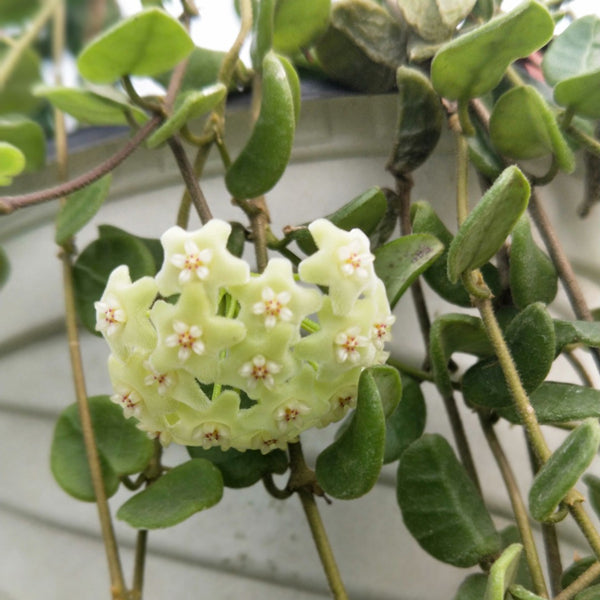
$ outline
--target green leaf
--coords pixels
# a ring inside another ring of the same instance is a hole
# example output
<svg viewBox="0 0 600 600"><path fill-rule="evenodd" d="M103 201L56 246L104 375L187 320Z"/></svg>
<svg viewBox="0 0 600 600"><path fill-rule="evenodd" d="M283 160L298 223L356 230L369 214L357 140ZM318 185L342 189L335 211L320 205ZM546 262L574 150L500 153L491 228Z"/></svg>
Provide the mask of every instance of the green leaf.
<svg viewBox="0 0 600 600"><path fill-rule="evenodd" d="M398 0L398 4L407 22L415 29L419 36L430 42L438 42L448 39L452 35L458 24L466 18L475 4L476 0Z"/></svg>
<svg viewBox="0 0 600 600"><path fill-rule="evenodd" d="M467 138L469 150L469 159L476 169L488 179L493 181L498 177L504 168L504 161L493 146L484 127L477 121L477 120L473 122L475 134Z"/></svg>
<svg viewBox="0 0 600 600"><path fill-rule="evenodd" d="M173 135L177 134L182 127L190 120L201 116L211 111L225 96L227 92L227 88L221 83L217 83L196 91L191 91L181 94L177 99L173 113L147 140L147 147L153 148L164 142Z"/></svg>
<svg viewBox="0 0 600 600"><path fill-rule="evenodd" d="M449 247L448 254L448 276L451 282L456 282L462 274L482 266L499 250L521 215L526 209L530 193L529 182L517 167L511 166L504 170L488 190L463 223Z"/></svg>
<svg viewBox="0 0 600 600"><path fill-rule="evenodd" d="M40 8L40 0L1 0L0 5L0 23L5 24L12 24L17 23L33 15Z"/></svg>
<svg viewBox="0 0 600 600"><path fill-rule="evenodd" d="M232 449L223 452L218 446L206 450L201 447L187 447L188 452L192 458L199 458L208 460L220 470L224 485L231 488L241 488L253 485L265 475L271 473L283 474L289 466L286 453L281 450L275 450L264 455L258 450L249 450L242 452Z"/></svg>
<svg viewBox="0 0 600 600"><path fill-rule="evenodd" d="M393 149L386 168L396 176L413 171L427 159L437 144L440 136L444 117L440 101L429 80L422 72L412 68L402 66L397 69L396 76L398 91L398 118Z"/></svg>
<svg viewBox="0 0 600 600"><path fill-rule="evenodd" d="M531 393L541 385L549 371L555 356L554 324L545 307L539 303L530 305L516 316L506 329L505 338L526 392ZM465 373L462 380L462 389L465 400L471 404L495 409L512 405L512 398L507 386L503 372L496 356L478 362ZM535 360L530 359L535 355Z"/></svg>
<svg viewBox="0 0 600 600"><path fill-rule="evenodd" d="M585 589L577 594L574 598L574 600L598 600L600 597L600 585L595 585Z"/></svg>
<svg viewBox="0 0 600 600"><path fill-rule="evenodd" d="M110 87L77 88L41 86L36 86L34 95L47 99L52 105L83 123L94 125L129 125L126 114L129 111L136 122L143 123L148 118L142 110L130 103L125 95Z"/></svg>
<svg viewBox="0 0 600 600"><path fill-rule="evenodd" d="M530 515L536 520L543 521L550 517L558 505L588 467L598 450L600 443L600 425L597 419L587 419L573 430L537 473L532 484L528 498Z"/></svg>
<svg viewBox="0 0 600 600"><path fill-rule="evenodd" d="M396 368L386 365L375 365L368 368L369 373L373 376L377 388L384 413L386 419L396 410L402 397L402 383L400 375Z"/></svg>
<svg viewBox="0 0 600 600"><path fill-rule="evenodd" d="M576 166L574 156L559 128L556 118L539 92L532 85L515 87L504 93L495 104L490 119L490 135L493 143L500 153L514 159L530 159L553 154L560 168L570 174Z"/></svg>
<svg viewBox="0 0 600 600"><path fill-rule="evenodd" d="M297 126L299 121L301 106L301 91L299 75L294 66L288 59L283 56L278 56L278 58L285 70L287 79L289 84L292 95L294 111L294 116L295 126Z"/></svg>
<svg viewBox="0 0 600 600"><path fill-rule="evenodd" d="M580 116L595 119L600 118L600 69L593 72L581 75L561 81L556 85L554 93L554 98L557 103L573 110Z"/></svg>
<svg viewBox="0 0 600 600"><path fill-rule="evenodd" d="M273 40L274 13L276 0L262 0L253 2L253 20L252 24L253 34L250 52L253 69L259 72L263 69L263 61L267 53L272 49Z"/></svg>
<svg viewBox="0 0 600 600"><path fill-rule="evenodd" d="M588 495L590 504L597 516L600 515L600 478L594 475L590 474L586 474L583 478L584 482L588 488ZM600 577L598 577L595 583L600 583ZM586 566L590 566L589 564Z"/></svg>
<svg viewBox="0 0 600 600"><path fill-rule="evenodd" d="M263 77L262 99L260 112L249 139L239 155L227 171L225 178L227 189L236 198L243 199L257 197L269 191L277 182L283 173L288 163L294 138L295 120L294 97L287 76L285 68L279 58L274 53L270 52L265 56L262 73Z"/></svg>
<svg viewBox="0 0 600 600"><path fill-rule="evenodd" d="M223 494L223 483L220 471L210 461L196 458L188 461L172 469L146 489L131 498L118 509L117 517L137 529L153 529L170 527L183 521L197 512L211 507L219 502Z"/></svg>
<svg viewBox="0 0 600 600"><path fill-rule="evenodd" d="M399 238L385 244L375 250L375 270L379 278L384 282L391 307L394 307L402 295L415 279L431 265L443 251L444 246L438 239L429 234L411 234Z"/></svg>
<svg viewBox="0 0 600 600"><path fill-rule="evenodd" d="M120 407L110 401L109 396L95 396L88 399L94 434L102 469L102 474L106 492L109 497L115 493L119 485L119 477L144 471L153 454L153 443L144 432L137 429L135 420L126 420ZM72 404L61 413L55 427L51 450L50 460L52 472L59 485L70 495L80 500L94 502L95 498L87 459L77 404Z"/></svg>
<svg viewBox="0 0 600 600"><path fill-rule="evenodd" d="M371 0L341 0L332 4L331 18L328 29L320 38L315 47L320 66L330 78L350 88L370 93L382 93L390 90L395 86L396 70L399 65L406 63L406 33L403 27L393 19L385 9Z"/></svg>
<svg viewBox="0 0 600 600"><path fill-rule="evenodd" d="M385 420L378 389L374 379L369 370L361 372L359 382L357 404L349 425L340 436L317 457L316 466L316 474L318 482L325 492L335 498L347 500L360 497L365 494L376 484L383 462L385 439Z"/></svg>
<svg viewBox="0 0 600 600"><path fill-rule="evenodd" d="M101 238L108 238L112 237L123 238L133 238L143 243L152 256L154 263L154 273L159 271L164 261L164 251L160 239L154 238L147 238L133 235L118 227L106 224L97 226Z"/></svg>
<svg viewBox="0 0 600 600"><path fill-rule="evenodd" d="M448 371L448 362L453 352L464 352L480 356L490 356L493 352L481 320L481 319L469 315L448 313L435 319L430 329L430 356L434 380L439 391L445 397L450 397L453 392L452 384Z"/></svg>
<svg viewBox="0 0 600 600"><path fill-rule="evenodd" d="M10 272L10 263L7 255L3 248L0 245L0 288L2 288L6 282L9 276Z"/></svg>
<svg viewBox="0 0 600 600"><path fill-rule="evenodd" d="M563 423L571 421L576 421L590 417L600 417L600 390L568 383L550 382L543 382L537 389L530 394L530 402L534 409L539 424ZM497 409L497 412L504 418L514 423L521 423L520 417L513 406Z"/></svg>
<svg viewBox="0 0 600 600"><path fill-rule="evenodd" d="M56 219L56 223L55 242L59 245L63 245L85 225L90 221L100 208L107 196L111 185L112 177L108 174L87 187L75 192L68 197L66 202L61 207Z"/></svg>
<svg viewBox="0 0 600 600"><path fill-rule="evenodd" d="M40 105L40 100L32 94L33 87L40 82L41 62L39 56L32 49L28 48L21 53L20 58L8 79L0 91L0 114L7 113L16 113L23 114L32 112ZM3 63L11 45L4 41L0 41L0 64Z"/></svg>
<svg viewBox="0 0 600 600"><path fill-rule="evenodd" d="M227 242L227 250L237 257L242 257L244 251L246 240L246 228L240 222L230 222L232 229Z"/></svg>
<svg viewBox="0 0 600 600"><path fill-rule="evenodd" d="M487 584L487 576L482 573L476 573L468 576L465 579L461 584L453 600L481 600L484 596Z"/></svg>
<svg viewBox="0 0 600 600"><path fill-rule="evenodd" d="M574 77L598 69L600 65L600 18L590 15L578 19L571 23L560 35L555 38L544 54L542 67L545 79L550 85L554 85L560 81Z"/></svg>
<svg viewBox="0 0 600 600"><path fill-rule="evenodd" d="M35 122L20 115L2 115L0 118L0 140L11 144L18 148L23 154L26 160L25 171L34 171L43 167L45 163L46 149L46 141L44 133L40 125Z"/></svg>
<svg viewBox="0 0 600 600"><path fill-rule="evenodd" d="M494 562L490 570L484 600L503 600L508 588L514 581L518 568L523 546L519 543L514 543L507 547L502 553Z"/></svg>
<svg viewBox="0 0 600 600"><path fill-rule="evenodd" d="M594 556L587 556L574 561L562 574L561 579L561 588L564 589L570 585L592 565L597 562L597 558ZM592 586L600 583L600 576L597 579L591 582ZM586 474L584 480L590 476Z"/></svg>
<svg viewBox="0 0 600 600"><path fill-rule="evenodd" d="M480 96L496 87L501 80L508 66L514 61L529 55L541 47L551 39L554 29L554 21L546 8L537 2L530 0L519 5L509 13L491 20L485 24L453 40L441 48L434 58L431 68L432 84L440 95L452 100L464 100Z"/></svg>
<svg viewBox="0 0 600 600"><path fill-rule="evenodd" d="M533 584L527 561L526 554L522 553L518 562L517 572L512 585L520 584L529 588L533 587ZM517 526L512 524L503 528L500 532L502 543L502 549L506 548L512 544L518 543L522 543L521 535Z"/></svg>
<svg viewBox="0 0 600 600"><path fill-rule="evenodd" d="M431 288L444 299L451 303L466 307L471 307L471 300L461 281L453 283L449 281L447 264L448 256L448 249L454 237L437 215L429 203L422 201L411 204L411 220L414 233L428 233L434 235L445 247L444 251L430 267L423 273L423 277ZM501 288L500 279L497 268L489 263L482 267L482 273L486 283L494 293L499 293Z"/></svg>
<svg viewBox="0 0 600 600"><path fill-rule="evenodd" d="M522 216L512 232L512 242L510 252L510 269L509 273L512 298L518 308L523 308L538 301L549 305L555 298L558 287L558 279L556 271L552 262L546 254L538 247L532 236L529 221L526 216Z"/></svg>
<svg viewBox="0 0 600 600"><path fill-rule="evenodd" d="M189 54L195 46L182 25L159 8L149 8L121 21L86 46L79 56L77 63L79 71L86 79L99 83L111 83L127 75L154 76L172 68Z"/></svg>
<svg viewBox="0 0 600 600"><path fill-rule="evenodd" d="M26 161L25 155L16 147L9 143L0 141L0 186L10 185L12 181L12 178L20 173L25 169Z"/></svg>
<svg viewBox="0 0 600 600"><path fill-rule="evenodd" d="M273 47L276 51L289 55L293 55L310 46L312 42L322 34L327 28L331 6L331 0L279 0L276 5L274 17Z"/></svg>
<svg viewBox="0 0 600 600"><path fill-rule="evenodd" d="M399 462L397 482L397 497L405 525L424 550L438 560L459 567L470 567L500 551L500 537L475 486L456 457L448 442L438 434L425 434L406 449Z"/></svg>
<svg viewBox="0 0 600 600"><path fill-rule="evenodd" d="M418 382L405 374L401 374L402 388L402 397L396 408L386 419L385 447L384 456L384 465L398 459L410 444L422 435L426 424L426 406L420 386Z"/></svg>
<svg viewBox="0 0 600 600"><path fill-rule="evenodd" d="M542 597L530 591L521 585L515 584L510 586L509 590L510 596L516 600L545 600Z"/></svg>
<svg viewBox="0 0 600 600"><path fill-rule="evenodd" d="M104 291L109 276L113 269L120 265L125 264L129 266L132 282L146 275L154 276L156 272L154 259L150 251L142 241L134 236L127 234L119 236L101 234L100 238L94 241L85 248L76 260L73 269L73 274L75 293L75 300L78 316L84 326L93 334L98 335L95 330L96 318L94 303L100 299Z"/></svg>

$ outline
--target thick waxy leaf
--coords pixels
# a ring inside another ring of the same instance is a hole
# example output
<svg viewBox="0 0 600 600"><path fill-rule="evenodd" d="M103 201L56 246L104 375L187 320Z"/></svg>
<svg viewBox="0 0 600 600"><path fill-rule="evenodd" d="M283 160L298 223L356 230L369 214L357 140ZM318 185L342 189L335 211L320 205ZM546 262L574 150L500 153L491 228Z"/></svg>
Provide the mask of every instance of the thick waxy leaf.
<svg viewBox="0 0 600 600"><path fill-rule="evenodd" d="M537 2L530 0L517 6L514 10L503 16L495 18L471 32L459 37L445 45L436 55L432 63L431 74L433 85L440 95L449 99L462 100L480 96L496 87L502 78L508 66L517 59L527 56L544 45L552 37L555 23L546 8Z"/></svg>
<svg viewBox="0 0 600 600"><path fill-rule="evenodd" d="M112 179L110 173L90 185L72 194L68 197L66 202L61 208L57 216L56 223L55 241L58 245L62 245L66 242L82 228L97 212L108 195Z"/></svg>
<svg viewBox="0 0 600 600"><path fill-rule="evenodd" d="M368 236L372 234L386 213L387 203L385 195L379 187L373 187L349 202L333 213L325 217L338 227L349 231L354 228L359 228ZM303 227L290 232L285 236L294 240L305 254L310 255L317 251L316 245L307 227Z"/></svg>
<svg viewBox="0 0 600 600"><path fill-rule="evenodd" d="M26 49L6 82L0 92L0 113L30 113L38 107L40 100L33 95L31 90L40 80L40 74L41 62L39 57L32 49ZM0 40L0 65L4 60L10 47L6 42Z"/></svg>
<svg viewBox="0 0 600 600"><path fill-rule="evenodd" d="M530 514L536 520L543 521L549 518L568 492L575 484L588 467L598 450L600 443L600 425L597 419L587 419L573 430L537 473L535 477L528 496Z"/></svg>
<svg viewBox="0 0 600 600"><path fill-rule="evenodd" d="M371 93L381 93L390 90L394 87L397 67L406 62L406 32L389 14L385 9L371 0L342 0L333 4L329 26L316 45L316 49L320 66L330 78L350 88Z"/></svg>
<svg viewBox="0 0 600 600"><path fill-rule="evenodd" d="M230 193L236 198L244 199L257 197L269 191L278 181L286 167L291 153L295 127L295 118L294 97L284 66L274 53L270 52L264 58L262 74L263 78L262 99L260 113L247 143L226 173L225 182Z"/></svg>
<svg viewBox="0 0 600 600"><path fill-rule="evenodd" d="M385 418L388 419L397 408L402 397L402 383L400 375L397 369L387 365L377 365L368 368L369 373L373 376L375 383L377 387Z"/></svg>
<svg viewBox="0 0 600 600"><path fill-rule="evenodd" d="M550 85L555 85L557 82L596 70L600 67L600 17L589 15L576 20L567 27L550 45L544 55L542 67L545 78Z"/></svg>
<svg viewBox="0 0 600 600"><path fill-rule="evenodd" d="M5 24L17 23L30 16L39 9L40 4L40 0L2 0L0 3L0 23Z"/></svg>
<svg viewBox="0 0 600 600"><path fill-rule="evenodd" d="M26 160L25 156L20 149L9 143L0 141L0 186L10 185L12 182L12 178L22 172L25 168L26 164Z"/></svg>
<svg viewBox="0 0 600 600"><path fill-rule="evenodd" d="M429 203L421 201L411 204L411 219L414 233L428 233L433 235L445 246L445 250L438 258L422 275L432 289L447 301L461 306L470 307L471 303L469 295L461 282L449 282L447 262L448 258L448 249L454 237L437 215ZM482 274L487 284L494 294L500 291L500 278L496 267L489 263L482 267Z"/></svg>
<svg viewBox="0 0 600 600"><path fill-rule="evenodd" d="M19 115L5 115L0 117L0 140L11 144L18 148L23 154L26 160L25 171L34 171L43 167L45 162L46 146L46 142L44 133L41 127L35 122Z"/></svg>
<svg viewBox="0 0 600 600"><path fill-rule="evenodd" d="M533 587L533 583L530 574L525 553L521 553L513 584L520 584L529 588ZM514 543L521 544L521 536L518 527L515 525L509 525L500 531L502 546L505 549Z"/></svg>
<svg viewBox="0 0 600 600"><path fill-rule="evenodd" d="M575 561L565 569L561 577L561 587L564 589L574 582L578 577L597 561L596 556L587 556ZM591 583L593 584L600 584L600 577ZM584 479L586 482L589 475L585 475Z"/></svg>
<svg viewBox="0 0 600 600"><path fill-rule="evenodd" d="M545 600L542 597L530 591L521 585L517 584L514 584L509 587L510 596L516 600Z"/></svg>
<svg viewBox="0 0 600 600"><path fill-rule="evenodd" d="M395 409L386 419L384 465L397 460L408 446L422 435L426 421L426 406L420 386L417 381L402 373L402 398Z"/></svg>
<svg viewBox="0 0 600 600"><path fill-rule="evenodd" d="M506 329L505 338L525 389L529 393L533 392L544 380L549 371L555 356L554 324L549 314L541 303L530 305L516 316ZM463 395L468 403L489 408L501 408L512 404L511 396L505 381L504 375L497 358L493 357L478 362L465 373L462 380ZM535 355L535 360L530 359Z"/></svg>
<svg viewBox="0 0 600 600"><path fill-rule="evenodd" d="M529 159L553 154L560 168L568 173L572 172L575 166L574 156L560 130L555 116L539 92L532 86L520 86L505 92L495 104L490 120L490 135L493 143L502 154L514 159Z"/></svg>
<svg viewBox="0 0 600 600"><path fill-rule="evenodd" d="M226 52L199 47L195 47L189 56L186 70L182 82L180 92L193 91L218 82L218 76L221 65L226 55ZM249 71L242 61L238 60L235 67L231 83L229 87L230 91L242 89L249 81L250 75ZM171 71L153 77L166 88L170 80Z"/></svg>
<svg viewBox="0 0 600 600"><path fill-rule="evenodd" d="M272 49L273 41L273 36L274 14L276 0L262 0L253 2L253 33L250 54L251 52L252 66L257 71L261 71L266 54Z"/></svg>
<svg viewBox="0 0 600 600"><path fill-rule="evenodd" d="M446 314L434 320L430 332L430 356L435 384L443 396L449 397L453 390L447 367L452 352L464 352L474 354L478 356L490 356L493 352L480 318L462 314Z"/></svg>
<svg viewBox="0 0 600 600"><path fill-rule="evenodd" d="M319 484L327 494L340 499L352 499L364 495L375 485L383 463L385 440L385 419L377 386L373 377L367 369L361 373L358 390L357 406L349 424L340 436L318 456L316 463L316 474Z"/></svg>
<svg viewBox="0 0 600 600"><path fill-rule="evenodd" d="M397 176L413 171L426 160L435 147L439 139L444 118L439 98L433 89L428 78L416 69L402 66L398 68L396 75L398 91L398 119L393 150L387 165L388 170Z"/></svg>
<svg viewBox="0 0 600 600"><path fill-rule="evenodd" d="M500 174L505 166L502 158L492 144L486 131L477 120L473 124L475 133L467 138L469 150L469 157L471 162L480 173L490 180L495 180Z"/></svg>
<svg viewBox="0 0 600 600"><path fill-rule="evenodd" d="M398 4L406 20L422 38L432 42L440 42L450 37L458 24L471 12L476 0L398 0Z"/></svg>
<svg viewBox="0 0 600 600"><path fill-rule="evenodd" d="M468 576L466 578L461 584L452 600L481 600L484 596L487 584L487 576L481 573L476 573Z"/></svg>
<svg viewBox="0 0 600 600"><path fill-rule="evenodd" d="M557 103L563 106L573 109L575 113L583 117L594 119L600 118L600 69L590 73L581 75L561 81L556 85L554 93L554 98Z"/></svg>
<svg viewBox="0 0 600 600"><path fill-rule="evenodd" d="M192 51L194 44L181 24L162 10L157 8L150 8L121 21L86 46L79 56L77 63L79 71L86 79L99 83L111 83L126 75L153 76L172 68Z"/></svg>
<svg viewBox="0 0 600 600"><path fill-rule="evenodd" d="M549 305L555 298L558 287L558 279L556 271L552 262L549 258L538 246L533 239L528 218L523 215L512 232L512 241L510 253L510 284L512 297L516 305L521 308L538 301Z"/></svg>
<svg viewBox="0 0 600 600"><path fill-rule="evenodd" d="M588 488L588 494L590 503L597 516L600 515L600 478L594 475L586 474L583 478L583 480L586 484ZM595 583L600 583L600 577L599 577Z"/></svg>
<svg viewBox="0 0 600 600"><path fill-rule="evenodd" d="M590 417L600 417L600 390L573 384L554 382L543 382L535 391L530 394L530 401L535 411L537 420L542 424L561 423L572 421L576 421ZM497 410L501 416L514 423L520 423L520 419L514 407L506 407Z"/></svg>
<svg viewBox="0 0 600 600"><path fill-rule="evenodd" d="M78 315L83 325L92 333L98 335L95 330L96 318L94 303L100 299L106 286L109 276L113 269L122 264L128 264L132 282L146 275L154 276L156 272L155 262L152 254L144 242L122 231L123 235L105 235L101 233L100 237L85 248L74 263L73 273L75 292L75 299Z"/></svg>
<svg viewBox="0 0 600 600"><path fill-rule="evenodd" d="M262 478L264 474L273 473L282 474L287 470L288 462L286 453L281 450L276 450L264 455L259 450L249 450L242 452L232 449L223 452L218 446L206 450L201 447L187 447L188 452L192 458L199 458L208 460L220 470L224 485L231 488L241 488L251 486Z"/></svg>
<svg viewBox="0 0 600 600"><path fill-rule="evenodd" d="M273 48L279 52L289 55L294 55L310 45L316 38L324 32L328 24L331 5L331 0L279 0L276 5L274 17Z"/></svg>
<svg viewBox="0 0 600 600"><path fill-rule="evenodd" d="M574 600L598 600L600 597L600 585L594 585L578 593L574 598Z"/></svg>
<svg viewBox="0 0 600 600"><path fill-rule="evenodd" d="M10 273L10 263L7 255L3 248L0 245L0 289L3 287L7 280Z"/></svg>
<svg viewBox="0 0 600 600"><path fill-rule="evenodd" d="M555 329L556 355L558 355L566 345L581 343L588 346L600 347L600 322L574 321L570 321L554 320Z"/></svg>
<svg viewBox="0 0 600 600"><path fill-rule="evenodd" d="M428 234L412 234L397 239L387 243L375 250L375 270L377 274L384 282L391 307L393 308L402 295L415 279L432 264L443 251L444 246L438 239Z"/></svg>
<svg viewBox="0 0 600 600"><path fill-rule="evenodd" d="M122 229L115 226L104 224L106 225L99 225L98 228L100 238L133 238L139 241L145 246L152 256L154 263L154 272L158 272L160 269L164 261L164 251L160 239L154 238L146 238L139 236L135 236Z"/></svg>
<svg viewBox="0 0 600 600"><path fill-rule="evenodd" d="M526 178L517 167L512 166L505 169L471 212L458 231L448 250L448 275L451 282L456 282L462 274L482 266L500 249L506 238L526 208L530 193L530 187Z"/></svg>
<svg viewBox="0 0 600 600"><path fill-rule="evenodd" d="M518 570L520 558L523 548L522 544L518 543L514 543L507 547L495 561L491 568L484 597L484 600L504 600L507 589L513 582L516 576Z"/></svg>
<svg viewBox="0 0 600 600"><path fill-rule="evenodd" d="M437 559L458 567L469 567L500 551L500 537L475 486L456 457L448 442L438 434L426 434L409 446L400 458L397 481L397 497L405 525L424 550Z"/></svg>
<svg viewBox="0 0 600 600"><path fill-rule="evenodd" d="M117 517L137 529L153 529L169 527L178 524L198 512L217 504L223 496L223 483L220 471L209 460L195 458L172 469L146 489L129 499L117 512Z"/></svg>
<svg viewBox="0 0 600 600"><path fill-rule="evenodd" d="M79 121L93 125L128 125L126 114L128 111L139 124L148 119L144 112L130 103L125 95L110 87L97 87L93 89L43 86L36 86L35 91L36 96L45 98L60 110L69 114Z"/></svg>
<svg viewBox="0 0 600 600"><path fill-rule="evenodd" d="M175 134L190 120L201 116L209 112L225 97L227 90L225 86L220 83L216 83L200 90L187 92L181 95L175 105L173 113L148 139L147 143L148 147L153 148L164 142L170 137Z"/></svg>
<svg viewBox="0 0 600 600"><path fill-rule="evenodd" d="M100 459L105 489L108 496L112 496L117 490L120 477L140 472L146 467L153 454L153 443L144 432L137 429L135 420L126 420L120 407L110 401L108 396L89 397L89 405L96 443ZM65 491L76 498L86 501L96 501L88 465L77 405L73 403L62 412L56 424L52 443L50 460L52 472L56 480Z"/></svg>

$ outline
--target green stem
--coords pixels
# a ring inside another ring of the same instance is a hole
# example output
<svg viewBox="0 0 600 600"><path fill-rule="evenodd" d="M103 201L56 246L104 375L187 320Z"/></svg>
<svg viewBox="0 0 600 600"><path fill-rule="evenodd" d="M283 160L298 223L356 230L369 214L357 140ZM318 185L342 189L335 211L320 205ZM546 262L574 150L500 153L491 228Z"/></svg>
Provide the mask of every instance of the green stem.
<svg viewBox="0 0 600 600"><path fill-rule="evenodd" d="M583 498L574 489L570 491L565 500L568 503L569 511L587 540L597 558L600 559L600 536L589 516L583 506ZM572 500L569 498L575 498Z"/></svg>
<svg viewBox="0 0 600 600"><path fill-rule="evenodd" d="M269 494L277 499L284 500L290 497L294 492L287 488L283 489L278 488L275 484L271 473L266 473L262 478L263 485Z"/></svg>
<svg viewBox="0 0 600 600"><path fill-rule="evenodd" d="M465 136L457 132L456 137L457 164L456 175L457 213L457 222L459 228L467 217L469 212L468 199L468 143Z"/></svg>
<svg viewBox="0 0 600 600"><path fill-rule="evenodd" d="M41 4L39 11L30 25L23 35L11 45L7 53L4 57L0 65L0 90L4 90L8 81L18 64L23 54L33 43L42 29L50 19L56 9L62 2L62 0L47 0Z"/></svg>
<svg viewBox="0 0 600 600"><path fill-rule="evenodd" d="M561 589L562 563L556 527L554 524L548 524L542 523L541 527L546 557L546 561L549 577L549 581L553 596L558 594Z"/></svg>
<svg viewBox="0 0 600 600"><path fill-rule="evenodd" d="M133 587L130 594L131 600L141 600L142 596L146 554L147 550L148 530L139 530L137 534L134 568Z"/></svg>
<svg viewBox="0 0 600 600"><path fill-rule="evenodd" d="M597 562L592 565L565 589L553 598L553 600L571 600L580 592L586 589L600 574L600 562Z"/></svg>
<svg viewBox="0 0 600 600"><path fill-rule="evenodd" d="M314 497L316 483L313 471L309 469L305 462L300 442L288 445L290 460L291 477L288 485L289 489L298 493L324 570L333 596L337 600L347 600L348 596L341 578L337 564L318 509Z"/></svg>
<svg viewBox="0 0 600 600"><path fill-rule="evenodd" d="M578 142L585 147L585 149L594 154L600 156L600 141L577 128L576 126L570 125L567 129L568 134L572 136Z"/></svg>
<svg viewBox="0 0 600 600"><path fill-rule="evenodd" d="M187 228L189 221L190 210L192 202L191 196L187 187L186 187L179 206L176 223L179 226L185 229ZM197 179L201 178L211 148L211 144L207 144L201 147L200 147L196 155L193 167L193 171Z"/></svg>
<svg viewBox="0 0 600 600"><path fill-rule="evenodd" d="M520 534L527 562L534 587L536 593L545 598L549 597L543 572L528 516L527 510L521 495L513 472L489 419L479 413L479 418L485 437L497 463L507 490Z"/></svg>
<svg viewBox="0 0 600 600"><path fill-rule="evenodd" d="M428 371L422 370L407 364L391 356L387 359L387 364L395 368L399 371L408 375L419 381L423 381L434 382L434 378L432 373Z"/></svg>

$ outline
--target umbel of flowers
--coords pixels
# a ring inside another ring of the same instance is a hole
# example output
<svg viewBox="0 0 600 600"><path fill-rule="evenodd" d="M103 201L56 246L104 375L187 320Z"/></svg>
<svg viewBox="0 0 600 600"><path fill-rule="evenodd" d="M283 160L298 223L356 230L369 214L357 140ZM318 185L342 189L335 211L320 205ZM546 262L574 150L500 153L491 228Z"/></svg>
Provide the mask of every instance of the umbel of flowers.
<svg viewBox="0 0 600 600"><path fill-rule="evenodd" d="M138 419L138 427L167 445L171 441L186 445L268 451L284 447L306 428L323 426L340 419L356 402L358 377L363 368L386 361L384 342L389 339L393 320L382 281L375 275L368 239L361 230L344 231L322 218L308 226L319 250L300 263L296 276L288 259L272 258L262 275L251 274L247 263L231 254L226 247L231 228L228 223L214 219L193 233L174 226L161 237L165 255L164 263L155 278L144 277L132 283L127 265L113 270L101 300L96 302L97 326L113 351L107 363L115 393L112 399L122 406L125 416Z"/></svg>

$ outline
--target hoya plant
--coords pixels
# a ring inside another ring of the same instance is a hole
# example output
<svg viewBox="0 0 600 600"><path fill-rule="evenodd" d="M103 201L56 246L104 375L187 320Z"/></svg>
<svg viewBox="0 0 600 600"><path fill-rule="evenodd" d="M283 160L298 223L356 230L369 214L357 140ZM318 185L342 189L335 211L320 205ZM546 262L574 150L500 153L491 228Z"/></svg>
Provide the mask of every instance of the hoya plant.
<svg viewBox="0 0 600 600"><path fill-rule="evenodd" d="M220 503L226 486L242 497L249 486L259 485L278 501L301 501L332 598L349 597L319 511L322 504L351 502L372 492L384 465L395 474L394 511L412 536L403 543L457 569L469 569L458 589L447 589L442 597L458 600L583 600L600 597L600 535L592 514L600 508L600 479L588 472L600 445L600 392L593 386L600 366L600 331L538 190L583 169L582 204L565 209L586 216L600 199L600 17L574 18L560 0L526 0L507 12L497 0L239 0L239 35L223 53L197 46L189 32L200 15L192 0L168 5L149 0L134 16L122 17L113 1L93 2L95 12L80 11L78 0L2 1L0 22L7 27L0 51L0 207L1 218L44 202L55 202L55 238L64 275L65 317L76 401L61 410L48 451L54 480L74 499L96 503L108 564L106 594L117 600L144 598L144 570L150 530L170 528ZM269 222L269 196L288 168L303 104L302 81L324 79L359 93L396 95L397 117L383 181L373 180L360 196L340 199L333 213L277 231ZM81 248L75 237L94 218L101 219L115 169L141 146L169 149L186 192L172 202L172 220L151 238L113 225L100 225L96 238ZM66 114L76 128L122 126L130 137L111 156L70 180ZM413 172L428 163L444 130L454 139L456 180L434 204L413 196ZM513 513L501 525L489 512L478 452L472 448L476 432L487 442L504 482ZM105 394L88 397L80 348L83 335L105 339L105 361L94 365L106 379ZM224 187L238 213L230 223L203 187L203 171L212 148L220 155ZM411 347L394 307L409 289L425 349L419 363L407 363L403 349ZM227 142L228 100L243 93L249 107L245 142L234 153ZM9 186L45 166L48 139L55 143L56 182L25 193L15 193ZM451 440L431 431L421 386L433 383L450 425ZM588 547L586 555L563 564L559 523L573 519ZM114 517L138 532L132 576L124 570ZM515 465L506 457L503 422L522 432L529 450ZM305 458L301 441L307 430L324 441L314 461ZM573 313L559 319L553 305L560 285L567 295ZM567 358L573 372L558 382L549 372L559 358ZM76 60L76 84L65 85L61 68L69 56ZM0 248L0 284L7 282L11 257ZM526 490L518 486L514 467L531 465ZM454 207L452 223L435 212L441 204ZM478 433L464 423L465 409L476 415ZM436 294L446 309L433 312L426 299ZM142 92L141 77L153 79L154 92ZM552 429L562 432L560 444L547 441ZM239 54L249 40L251 57L244 63ZM474 198L468 181L475 177L481 190ZM189 226L193 210L202 226ZM117 491L124 502L108 504ZM53 63L54 76L41 79Z"/></svg>

